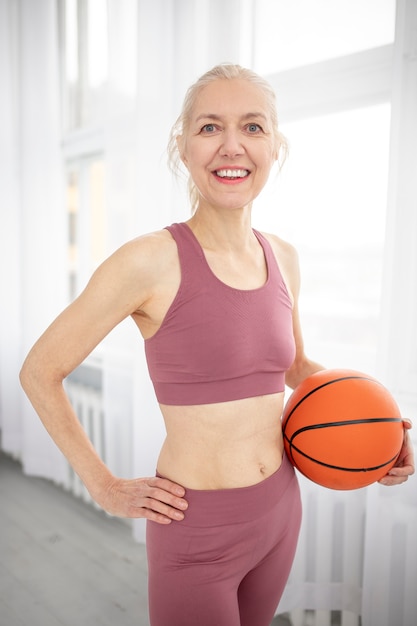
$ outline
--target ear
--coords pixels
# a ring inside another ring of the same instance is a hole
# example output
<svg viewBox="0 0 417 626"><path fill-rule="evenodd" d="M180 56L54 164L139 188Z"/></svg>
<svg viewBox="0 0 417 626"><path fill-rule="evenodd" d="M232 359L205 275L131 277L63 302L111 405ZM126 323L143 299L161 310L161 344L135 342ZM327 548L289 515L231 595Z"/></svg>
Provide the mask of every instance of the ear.
<svg viewBox="0 0 417 626"><path fill-rule="evenodd" d="M186 167L187 165L187 159L185 155L185 141L183 135L177 135L176 139L178 151L180 156L181 161L183 162Z"/></svg>

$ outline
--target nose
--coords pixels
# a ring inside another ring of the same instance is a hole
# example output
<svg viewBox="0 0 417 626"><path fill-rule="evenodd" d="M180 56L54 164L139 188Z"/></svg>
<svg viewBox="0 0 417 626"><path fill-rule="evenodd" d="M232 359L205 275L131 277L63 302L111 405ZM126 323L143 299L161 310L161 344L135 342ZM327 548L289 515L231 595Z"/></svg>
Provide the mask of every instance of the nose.
<svg viewBox="0 0 417 626"><path fill-rule="evenodd" d="M238 156L244 153L244 148L241 142L241 138L239 132L234 129L224 129L222 135L222 143L220 147L220 152L221 156L233 157Z"/></svg>

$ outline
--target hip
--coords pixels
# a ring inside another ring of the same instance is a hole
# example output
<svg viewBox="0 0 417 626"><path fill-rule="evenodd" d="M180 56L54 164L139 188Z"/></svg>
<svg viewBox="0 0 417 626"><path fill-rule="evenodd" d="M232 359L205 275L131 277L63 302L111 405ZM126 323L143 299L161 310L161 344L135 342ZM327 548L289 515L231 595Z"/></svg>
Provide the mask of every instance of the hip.
<svg viewBox="0 0 417 626"><path fill-rule="evenodd" d="M196 489L186 488L185 498L189 504L183 521L177 523L183 526L217 526L225 523L230 524L255 520L267 514L278 506L281 507L286 497L299 499L299 490L298 481L293 467L284 452L279 468L268 477L252 485L234 488L210 489ZM157 471L158 476L166 478Z"/></svg>

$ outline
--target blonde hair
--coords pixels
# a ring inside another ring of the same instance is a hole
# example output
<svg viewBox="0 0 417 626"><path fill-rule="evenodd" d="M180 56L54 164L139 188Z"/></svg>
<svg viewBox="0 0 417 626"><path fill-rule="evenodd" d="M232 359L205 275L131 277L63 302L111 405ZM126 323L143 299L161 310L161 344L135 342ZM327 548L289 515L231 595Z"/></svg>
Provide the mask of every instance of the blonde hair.
<svg viewBox="0 0 417 626"><path fill-rule="evenodd" d="M178 136L184 135L188 129L194 104L201 91L208 85L217 80L229 80L238 79L245 80L259 87L265 95L269 110L279 166L281 168L288 153L288 143L283 134L279 131L275 92L270 84L262 77L253 71L235 64L220 64L208 71L190 86L185 95L181 112L171 129L168 145L168 164L175 175L182 172L182 163L177 141ZM191 177L188 177L188 189L191 207L193 211L198 207L199 193Z"/></svg>

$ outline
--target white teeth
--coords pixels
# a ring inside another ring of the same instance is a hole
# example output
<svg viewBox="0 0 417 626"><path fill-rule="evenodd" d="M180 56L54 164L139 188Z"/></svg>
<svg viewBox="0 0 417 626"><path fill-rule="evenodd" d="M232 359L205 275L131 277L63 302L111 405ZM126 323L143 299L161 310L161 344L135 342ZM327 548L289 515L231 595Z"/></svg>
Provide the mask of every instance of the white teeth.
<svg viewBox="0 0 417 626"><path fill-rule="evenodd" d="M242 178L246 177L249 173L249 171L244 169L233 169L235 170L227 169L223 169L221 170L217 170L216 173L219 177L236 178Z"/></svg>

